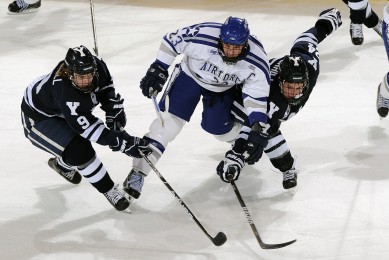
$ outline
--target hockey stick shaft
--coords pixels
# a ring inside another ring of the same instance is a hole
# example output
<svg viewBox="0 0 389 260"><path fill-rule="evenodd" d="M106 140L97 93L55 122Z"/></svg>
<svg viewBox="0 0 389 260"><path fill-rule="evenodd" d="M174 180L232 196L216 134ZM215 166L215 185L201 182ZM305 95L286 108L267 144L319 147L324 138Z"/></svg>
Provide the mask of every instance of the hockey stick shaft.
<svg viewBox="0 0 389 260"><path fill-rule="evenodd" d="M168 94L174 82L179 74L179 73L181 70L180 65L178 64L176 64L175 69L174 69L172 74L169 78L168 82L166 86L167 86L161 99L160 100L164 101L165 106L165 110L163 111L169 112L169 96ZM165 120L163 119L162 112L160 108L156 99L156 94L151 96L157 115L160 120L163 127L165 126Z"/></svg>
<svg viewBox="0 0 389 260"><path fill-rule="evenodd" d="M98 54L98 49L97 42L96 29L95 20L94 9L93 0L90 0L90 8L91 16L92 26L94 41L94 51L97 56Z"/></svg>
<svg viewBox="0 0 389 260"><path fill-rule="evenodd" d="M296 240L293 240L285 243L277 244L267 244L263 242L259 234L250 214L246 206L234 181L230 181L239 202L245 215L254 234L261 248L266 249L276 249L284 247L296 242Z"/></svg>
<svg viewBox="0 0 389 260"><path fill-rule="evenodd" d="M164 119L163 121L162 113L159 107L158 103L156 99L156 96L152 96L152 98L151 98L153 102L154 107L156 111L157 115L161 122L162 126L163 128L164 126Z"/></svg>
<svg viewBox="0 0 389 260"><path fill-rule="evenodd" d="M139 152L142 157L153 170L169 190L179 202L181 205L192 218L200 228L206 235L216 246L220 246L225 243L227 239L225 234L223 232L219 232L214 239L206 230L187 206L166 180L154 165L141 150Z"/></svg>

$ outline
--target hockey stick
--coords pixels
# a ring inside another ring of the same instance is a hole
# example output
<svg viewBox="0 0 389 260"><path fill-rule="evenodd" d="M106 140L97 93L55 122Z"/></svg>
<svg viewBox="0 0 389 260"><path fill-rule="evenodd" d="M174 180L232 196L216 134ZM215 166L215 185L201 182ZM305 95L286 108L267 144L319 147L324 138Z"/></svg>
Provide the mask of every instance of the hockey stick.
<svg viewBox="0 0 389 260"><path fill-rule="evenodd" d="M156 98L156 96L152 96L152 99L154 106L155 109L159 119L160 119L162 126L163 128L164 126L164 121L162 115L162 113L158 105Z"/></svg>
<svg viewBox="0 0 389 260"><path fill-rule="evenodd" d="M200 228L213 243L215 246L219 246L223 245L226 241L227 239L226 235L222 232L220 232L214 237L210 236L208 232L206 230L182 200L161 174L156 168L154 165L141 150L139 152L142 157L148 164L153 170L165 185L179 202L181 205L187 212L192 218Z"/></svg>
<svg viewBox="0 0 389 260"><path fill-rule="evenodd" d="M93 50L94 50L95 53L98 57L98 49L97 44L96 29L95 22L94 9L93 0L90 0L90 7L91 17L93 33L94 41L94 46L95 46Z"/></svg>
<svg viewBox="0 0 389 260"><path fill-rule="evenodd" d="M284 247L289 245L297 241L296 239L288 242L277 244L268 244L263 242L259 234L250 214L244 202L236 185L234 181L231 181L231 184L237 197L245 215L257 240L259 244L262 249L276 249Z"/></svg>
<svg viewBox="0 0 389 260"><path fill-rule="evenodd" d="M168 94L172 86L180 71L180 65L178 64L176 64L172 74L170 77L168 82L166 86L167 86L165 90L161 99L159 100L164 100L165 104L165 109L164 111L168 112L169 110L169 96ZM160 119L162 126L163 128L165 124L164 118L163 120L162 112L160 108L156 99L156 96L157 94L153 95L152 94L151 98L153 102L155 110L159 119Z"/></svg>

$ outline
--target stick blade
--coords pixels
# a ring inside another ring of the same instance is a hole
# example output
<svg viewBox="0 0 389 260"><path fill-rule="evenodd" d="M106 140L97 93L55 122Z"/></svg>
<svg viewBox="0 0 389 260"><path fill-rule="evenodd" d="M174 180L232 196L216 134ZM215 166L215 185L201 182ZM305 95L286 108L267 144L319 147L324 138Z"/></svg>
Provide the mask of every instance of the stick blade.
<svg viewBox="0 0 389 260"><path fill-rule="evenodd" d="M226 235L222 232L219 232L216 236L215 238L212 238L212 242L213 242L215 246L220 246L224 244L227 240L227 239Z"/></svg>
<svg viewBox="0 0 389 260"><path fill-rule="evenodd" d="M262 249L277 249L285 247L291 244L292 244L298 240L296 239L293 240L288 242L277 244L267 244L262 242L260 245Z"/></svg>

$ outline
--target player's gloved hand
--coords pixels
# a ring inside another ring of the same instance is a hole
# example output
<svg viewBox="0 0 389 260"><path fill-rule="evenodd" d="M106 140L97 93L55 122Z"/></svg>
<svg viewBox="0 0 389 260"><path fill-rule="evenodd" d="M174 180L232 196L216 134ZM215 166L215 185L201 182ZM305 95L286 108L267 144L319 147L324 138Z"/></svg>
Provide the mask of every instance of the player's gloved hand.
<svg viewBox="0 0 389 260"><path fill-rule="evenodd" d="M249 134L247 141L244 147L244 152L243 154L245 158L245 161L250 165L251 165L259 161L259 160L262 156L264 148L267 146L268 142L268 135L262 131L258 131L252 130Z"/></svg>
<svg viewBox="0 0 389 260"><path fill-rule="evenodd" d="M342 25L341 15L339 10L335 8L330 8L332 9L328 9L321 12L317 21L315 24L315 27L319 27L321 26L325 28L328 36L330 34Z"/></svg>
<svg viewBox="0 0 389 260"><path fill-rule="evenodd" d="M126 124L126 115L123 108L119 110L107 111L106 114L106 123L107 127L111 129L120 131L120 128L125 126Z"/></svg>
<svg viewBox="0 0 389 260"><path fill-rule="evenodd" d="M124 99L121 99L121 98L120 94L117 94L116 97L109 98L107 104L103 105L102 108L107 113L105 114L106 120L106 124L108 128L120 131L120 127L125 127L126 123L126 116L123 105Z"/></svg>
<svg viewBox="0 0 389 260"><path fill-rule="evenodd" d="M117 143L114 145L108 146L110 147L112 151L120 151L131 157L141 158L141 156L139 152L140 151L147 156L147 155L151 154L152 150L148 145L149 143L148 141L138 137L131 136L127 133L124 130L116 139Z"/></svg>
<svg viewBox="0 0 389 260"><path fill-rule="evenodd" d="M153 97L151 96L156 96L158 93L162 91L164 85L167 80L168 76L168 71L160 64L156 62L155 62L150 65L150 66L146 74L142 79L140 83L140 87L142 90L143 95L149 98Z"/></svg>
<svg viewBox="0 0 389 260"><path fill-rule="evenodd" d="M244 166L244 157L243 155L232 150L228 150L225 156L224 160L220 162L216 169L217 173L220 177L222 181L229 183L229 182L238 180L239 175Z"/></svg>
<svg viewBox="0 0 389 260"><path fill-rule="evenodd" d="M120 94L116 94L116 96L115 97L113 93L110 93L111 95L104 103L101 107L105 112L105 123L109 129L112 129L120 131L120 126L125 127L127 122L126 112L124 112L124 108L123 105L124 99L121 98Z"/></svg>

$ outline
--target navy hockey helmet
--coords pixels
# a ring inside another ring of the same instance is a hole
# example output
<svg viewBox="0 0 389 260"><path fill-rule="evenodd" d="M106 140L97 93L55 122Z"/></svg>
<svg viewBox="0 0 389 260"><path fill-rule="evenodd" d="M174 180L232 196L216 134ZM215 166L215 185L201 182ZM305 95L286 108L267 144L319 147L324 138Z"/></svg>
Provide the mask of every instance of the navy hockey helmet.
<svg viewBox="0 0 389 260"><path fill-rule="evenodd" d="M305 62L300 56L296 55L285 55L280 65L279 78L279 84L281 92L288 102L293 105L296 105L301 102L304 98L304 94L307 92L309 84L308 70ZM286 93L289 89L283 85L285 82L292 83L302 83L297 94L290 98L290 94Z"/></svg>
<svg viewBox="0 0 389 260"><path fill-rule="evenodd" d="M226 19L225 23L221 27L219 42L219 52L224 62L233 64L240 60L244 58L248 52L249 47L248 40L250 35L250 31L246 19L239 18L230 16ZM233 57L226 55L225 50L223 44L233 45L233 48L237 48L237 51L240 51L239 55Z"/></svg>
<svg viewBox="0 0 389 260"><path fill-rule="evenodd" d="M82 45L78 47L70 48L69 49L64 60L64 62L70 73L69 78L72 82L73 86L80 90L84 92L89 92L95 88L96 84L94 84L97 79L97 65L94 57L91 53L85 46ZM80 87L75 84L74 79L74 74L81 75L90 74L91 72L93 76L93 80L88 87Z"/></svg>

